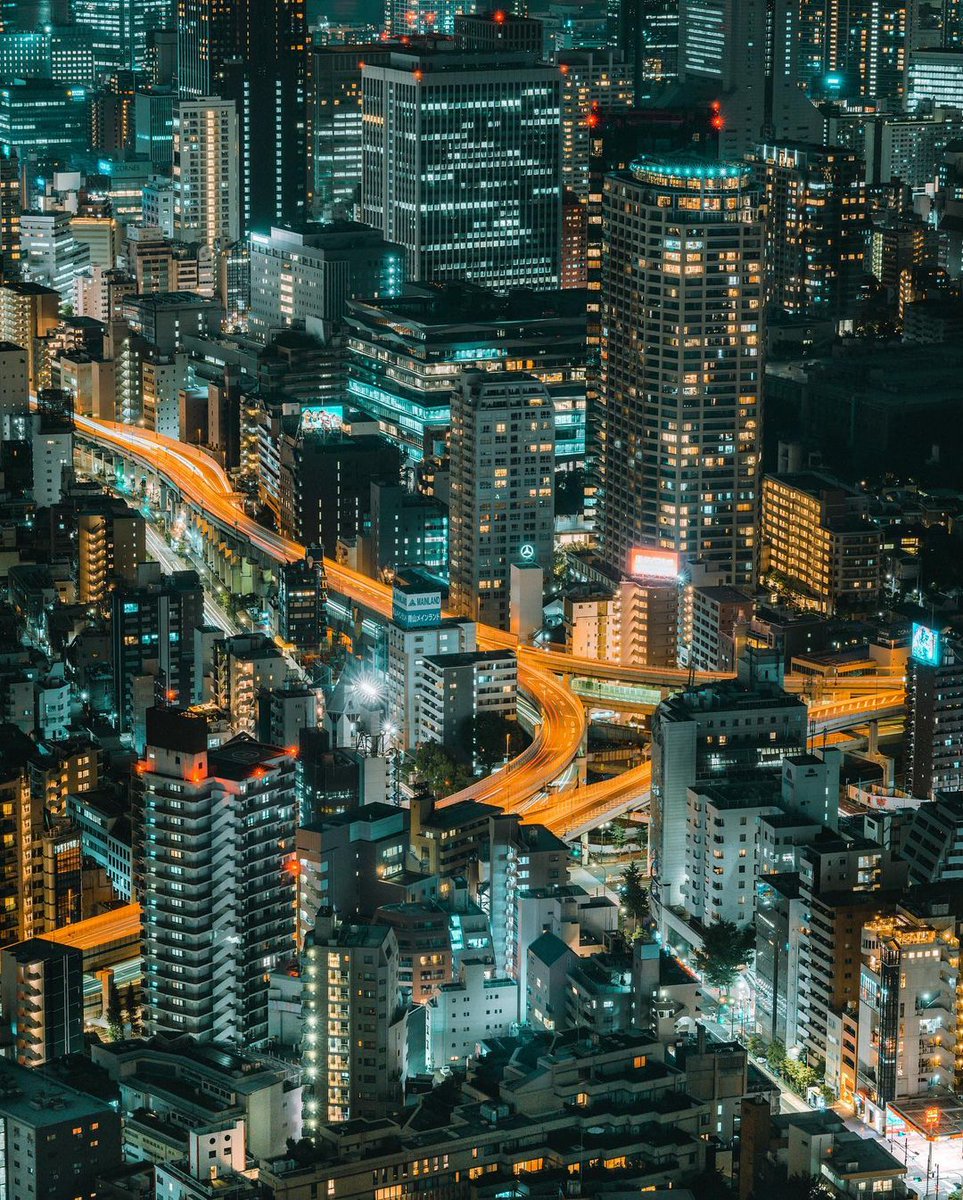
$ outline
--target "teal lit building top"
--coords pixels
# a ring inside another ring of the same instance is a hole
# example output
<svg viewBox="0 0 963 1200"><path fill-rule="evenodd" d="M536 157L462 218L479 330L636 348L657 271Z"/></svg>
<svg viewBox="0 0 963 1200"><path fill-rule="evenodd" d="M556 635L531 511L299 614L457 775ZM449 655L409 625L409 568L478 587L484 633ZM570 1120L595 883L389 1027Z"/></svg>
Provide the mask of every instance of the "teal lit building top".
<svg viewBox="0 0 963 1200"><path fill-rule="evenodd" d="M638 181L657 185L689 188L703 184L715 184L724 190L750 183L752 176L745 164L733 162L712 162L700 159L681 157L666 158L660 156L646 155L633 161L630 168L632 176Z"/></svg>

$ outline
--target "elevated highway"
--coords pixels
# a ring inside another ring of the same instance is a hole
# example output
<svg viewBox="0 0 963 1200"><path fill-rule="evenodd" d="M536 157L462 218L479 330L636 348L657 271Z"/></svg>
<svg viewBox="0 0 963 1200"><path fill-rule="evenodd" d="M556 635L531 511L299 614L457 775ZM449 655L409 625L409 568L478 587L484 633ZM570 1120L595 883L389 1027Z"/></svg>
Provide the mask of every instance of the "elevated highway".
<svg viewBox="0 0 963 1200"><path fill-rule="evenodd" d="M514 649L518 656L520 688L540 710L541 720L531 744L505 768L446 799L444 805L470 799L490 803L544 823L564 837L574 837L602 821L648 802L651 785L651 764L645 763L612 779L584 787L581 781L581 764L587 726L584 705L568 686L572 676L662 690L677 690L687 683L690 673L681 669L625 667L522 645L510 633L481 624L477 639L482 648ZM77 436L97 455L134 464L147 477L158 479L168 491L168 504L185 506L200 524L214 572L223 579L223 558L228 558L232 573L239 562L243 578L304 557L305 546L261 526L244 511L242 498L235 493L223 468L202 450L155 433L77 415ZM814 732L833 732L901 709L903 692L896 689L831 701L811 708ZM373 614L391 616L391 587L326 558L325 567L330 585ZM696 683L732 678L722 673L696 673Z"/></svg>

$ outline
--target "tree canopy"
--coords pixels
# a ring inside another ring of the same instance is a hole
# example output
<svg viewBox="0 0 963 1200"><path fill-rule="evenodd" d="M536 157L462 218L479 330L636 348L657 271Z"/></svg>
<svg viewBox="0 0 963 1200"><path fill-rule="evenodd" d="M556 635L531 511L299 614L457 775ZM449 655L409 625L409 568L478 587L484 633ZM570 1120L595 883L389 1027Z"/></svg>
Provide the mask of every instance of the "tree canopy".
<svg viewBox="0 0 963 1200"><path fill-rule="evenodd" d="M752 926L741 929L732 922L720 921L707 927L703 939L703 947L695 952L694 956L697 967L705 983L726 991L731 987L742 968L751 961L754 953L755 936Z"/></svg>

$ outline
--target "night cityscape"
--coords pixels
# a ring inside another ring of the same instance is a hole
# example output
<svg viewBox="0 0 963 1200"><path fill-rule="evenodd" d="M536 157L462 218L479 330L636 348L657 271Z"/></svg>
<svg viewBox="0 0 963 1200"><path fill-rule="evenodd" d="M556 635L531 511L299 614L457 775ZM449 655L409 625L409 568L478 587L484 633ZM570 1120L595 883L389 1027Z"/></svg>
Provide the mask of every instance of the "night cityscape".
<svg viewBox="0 0 963 1200"><path fill-rule="evenodd" d="M0 1200L963 1200L963 3L950 0L383 0L0 0Z"/></svg>

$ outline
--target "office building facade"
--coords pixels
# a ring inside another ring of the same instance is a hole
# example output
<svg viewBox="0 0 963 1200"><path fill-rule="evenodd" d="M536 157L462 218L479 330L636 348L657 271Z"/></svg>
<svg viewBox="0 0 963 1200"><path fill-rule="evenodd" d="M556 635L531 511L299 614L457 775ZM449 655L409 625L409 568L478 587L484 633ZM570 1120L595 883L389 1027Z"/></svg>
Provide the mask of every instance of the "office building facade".
<svg viewBox="0 0 963 1200"><path fill-rule="evenodd" d="M309 320L339 323L352 296L362 296L373 301L397 296L403 285L404 261L402 248L386 242L380 233L356 222L342 221L304 226L297 229L273 228L269 235L252 234L250 240L250 305L248 316L251 329L263 339L273 330L303 326Z"/></svg>
<svg viewBox="0 0 963 1200"><path fill-rule="evenodd" d="M406 249L408 278L423 280L460 279L497 288L524 286L557 287L560 281L561 203L560 75L557 68L539 65L532 55L459 53L440 47L432 54L393 54L389 64L366 66L363 71L364 140L361 218Z"/></svg>
<svg viewBox="0 0 963 1200"><path fill-rule="evenodd" d="M451 423L453 396L464 372L474 370L493 372L525 370L540 380L551 394L555 416L556 455L562 467L583 463L586 450L586 337L585 294L579 290L521 289L506 294L487 287L454 283L409 284L396 299L374 304L364 298L350 302L346 314L347 391L358 407L376 416L384 432L418 462L444 439Z"/></svg>
<svg viewBox="0 0 963 1200"><path fill-rule="evenodd" d="M544 385L528 374L467 373L455 395L452 412L450 524L452 610L472 619L507 629L509 620L510 568L516 560L540 566L545 573L551 570L554 541L554 419L550 396Z"/></svg>

